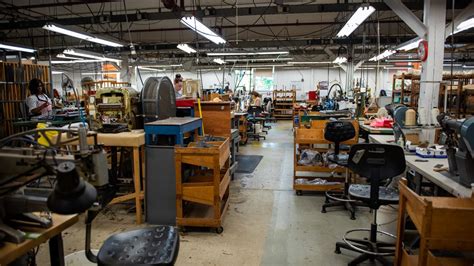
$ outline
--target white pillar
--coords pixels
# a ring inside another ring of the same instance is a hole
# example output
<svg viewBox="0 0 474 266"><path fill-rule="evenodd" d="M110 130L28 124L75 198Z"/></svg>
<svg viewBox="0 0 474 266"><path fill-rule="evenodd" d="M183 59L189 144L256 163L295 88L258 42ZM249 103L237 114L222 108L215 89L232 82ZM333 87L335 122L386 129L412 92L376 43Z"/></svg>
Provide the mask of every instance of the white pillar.
<svg viewBox="0 0 474 266"><path fill-rule="evenodd" d="M428 56L426 61L422 65L422 69L420 89L420 94L418 107L419 115L423 115L421 112L424 112L424 115L428 124L431 124L435 121L431 121L431 111L434 107L438 107L439 89L440 83L442 79L444 52L445 34L444 30L446 23L446 0L425 0L424 7L424 23L428 29L428 33L426 38L428 43Z"/></svg>

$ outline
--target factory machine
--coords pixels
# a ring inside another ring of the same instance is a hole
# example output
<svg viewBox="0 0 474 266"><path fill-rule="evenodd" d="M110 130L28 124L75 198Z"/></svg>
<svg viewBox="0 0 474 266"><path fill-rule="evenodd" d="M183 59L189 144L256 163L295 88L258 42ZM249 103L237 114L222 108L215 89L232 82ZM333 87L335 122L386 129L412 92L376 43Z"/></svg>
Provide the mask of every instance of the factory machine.
<svg viewBox="0 0 474 266"><path fill-rule="evenodd" d="M119 132L141 127L137 117L140 111L140 107L139 103L140 99L138 92L132 88L115 88L101 88L96 91L95 96L95 111L94 118L98 125L100 131L111 133Z"/></svg>
<svg viewBox="0 0 474 266"><path fill-rule="evenodd" d="M443 144L447 145L448 162L449 166L449 171L460 184L470 188L474 181L474 117L463 120L457 120L449 117L442 113L437 117L438 121L442 128L443 132L440 139Z"/></svg>
<svg viewBox="0 0 474 266"><path fill-rule="evenodd" d="M0 165L9 167L0 167L0 240L16 243L22 243L25 239L25 234L15 229L15 225L22 224L34 225L45 228L52 226L52 222L49 216L36 216L31 212L52 211L61 214L70 214L83 212L88 209L96 202L100 202L105 199L104 195L114 191L110 189L109 183L106 154L97 143L96 132L87 132L85 128L81 127L77 129L47 128L31 130L16 134L0 140ZM74 150L64 148L67 144L79 145L79 150ZM93 138L93 145L88 145L87 138ZM45 145L41 144L40 137L45 141ZM99 193L103 196L98 197L99 190L107 193Z"/></svg>

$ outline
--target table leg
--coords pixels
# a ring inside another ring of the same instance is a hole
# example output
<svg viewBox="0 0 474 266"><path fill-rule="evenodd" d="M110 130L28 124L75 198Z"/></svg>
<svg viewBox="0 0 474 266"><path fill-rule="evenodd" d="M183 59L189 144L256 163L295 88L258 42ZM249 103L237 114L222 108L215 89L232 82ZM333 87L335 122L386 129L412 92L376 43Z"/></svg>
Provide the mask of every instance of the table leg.
<svg viewBox="0 0 474 266"><path fill-rule="evenodd" d="M184 137L183 139L184 134L180 133L177 135L176 136L176 144L180 145L184 144Z"/></svg>
<svg viewBox="0 0 474 266"><path fill-rule="evenodd" d="M65 266L64 257L63 241L61 233L59 233L59 234L53 237L49 240L50 261L50 262L52 266Z"/></svg>
<svg viewBox="0 0 474 266"><path fill-rule="evenodd" d="M133 159L134 165L133 169L134 187L135 200L136 208L136 223L141 225L142 221L142 209L140 196L141 192L141 188L140 183L141 183L140 176L140 156L139 147L133 147Z"/></svg>

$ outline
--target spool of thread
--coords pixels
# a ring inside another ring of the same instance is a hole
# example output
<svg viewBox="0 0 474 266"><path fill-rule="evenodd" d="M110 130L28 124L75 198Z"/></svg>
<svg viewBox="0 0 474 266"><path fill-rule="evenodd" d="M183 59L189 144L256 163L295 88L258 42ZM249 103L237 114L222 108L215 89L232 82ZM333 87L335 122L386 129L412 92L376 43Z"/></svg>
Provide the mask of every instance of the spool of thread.
<svg viewBox="0 0 474 266"><path fill-rule="evenodd" d="M412 109L408 109L405 114L405 126L415 126L416 124L416 111Z"/></svg>
<svg viewBox="0 0 474 266"><path fill-rule="evenodd" d="M438 116L440 112L438 108L434 107L436 108L433 108L431 112L432 120L432 124L434 124L436 126L440 125L439 124L437 120L437 116Z"/></svg>
<svg viewBox="0 0 474 266"><path fill-rule="evenodd" d="M423 107L421 107L418 109L419 113L419 124L421 125L425 125L427 124L426 120L427 122L427 115L425 111L425 108Z"/></svg>

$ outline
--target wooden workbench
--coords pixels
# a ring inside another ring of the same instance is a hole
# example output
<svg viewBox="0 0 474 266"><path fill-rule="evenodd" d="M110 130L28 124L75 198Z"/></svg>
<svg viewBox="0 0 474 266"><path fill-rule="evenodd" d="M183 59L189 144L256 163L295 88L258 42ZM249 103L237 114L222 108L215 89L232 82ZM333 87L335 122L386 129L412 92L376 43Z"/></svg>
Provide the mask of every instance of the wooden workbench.
<svg viewBox="0 0 474 266"><path fill-rule="evenodd" d="M97 140L98 144L102 144L106 147L124 147L133 148L133 173L134 191L133 193L117 197L110 202L111 204L118 203L134 199L135 200L136 214L136 220L137 224L142 224L142 208L141 201L144 197L144 190L141 185L141 176L140 172L141 167L140 160L144 163L144 154L145 134L143 130L134 130L130 132L112 133L97 133ZM88 143L93 144L93 136L88 137ZM61 138L64 140L68 137L64 133ZM72 142L73 145L78 142Z"/></svg>
<svg viewBox="0 0 474 266"><path fill-rule="evenodd" d="M62 247L62 239L61 232L73 225L79 220L77 215L66 215L52 214L53 223L52 227L46 229L42 228L28 228L24 231L39 233L39 237L35 239L26 239L23 243L17 244L6 242L0 249L0 265L7 265L26 253L49 240L50 249L51 265L64 265L64 255Z"/></svg>

